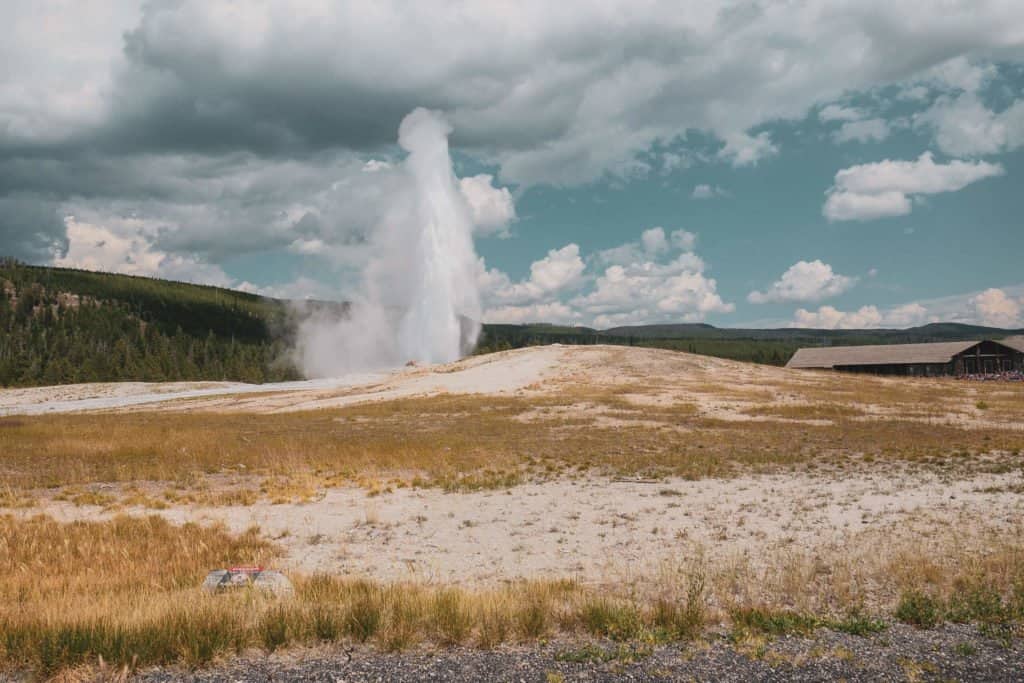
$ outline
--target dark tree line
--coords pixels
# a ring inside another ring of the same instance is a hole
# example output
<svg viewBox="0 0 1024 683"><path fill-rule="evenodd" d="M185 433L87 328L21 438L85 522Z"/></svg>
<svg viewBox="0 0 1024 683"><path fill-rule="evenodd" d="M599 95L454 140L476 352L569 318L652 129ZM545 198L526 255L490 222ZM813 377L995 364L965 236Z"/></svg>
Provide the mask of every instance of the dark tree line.
<svg viewBox="0 0 1024 683"><path fill-rule="evenodd" d="M665 338L610 334L587 328L544 325L526 325L497 324L483 326L476 353L486 353L524 347L558 343L572 345L605 344L668 349L773 365L784 365L800 344L790 341L743 339L688 338Z"/></svg>
<svg viewBox="0 0 1024 683"><path fill-rule="evenodd" d="M287 355L287 340L270 332L276 327L283 330L284 310L281 303L218 289L148 279L27 266L5 260L0 267L0 386L24 386L81 382L130 380L147 381L214 380L261 382L299 378Z"/></svg>

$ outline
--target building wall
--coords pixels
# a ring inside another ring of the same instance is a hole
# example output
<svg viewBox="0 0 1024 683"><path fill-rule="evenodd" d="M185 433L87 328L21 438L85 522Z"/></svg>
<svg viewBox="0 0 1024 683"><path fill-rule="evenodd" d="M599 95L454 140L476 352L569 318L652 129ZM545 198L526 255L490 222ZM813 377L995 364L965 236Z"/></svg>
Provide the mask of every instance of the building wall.
<svg viewBox="0 0 1024 683"><path fill-rule="evenodd" d="M945 376L958 376L968 374L990 374L1015 370L1024 372L1024 354L995 342L985 341L955 356L947 363L903 363L835 366L835 370L867 374L928 377Z"/></svg>
<svg viewBox="0 0 1024 683"><path fill-rule="evenodd" d="M934 363L928 364L916 363L912 364L861 365L835 366L836 370L855 373L897 376L916 376L927 377L948 376L957 374L953 363Z"/></svg>
<svg viewBox="0 0 1024 683"><path fill-rule="evenodd" d="M956 374L987 374L1024 369L1024 355L1014 349L989 341L985 341L956 356L954 362L956 369Z"/></svg>

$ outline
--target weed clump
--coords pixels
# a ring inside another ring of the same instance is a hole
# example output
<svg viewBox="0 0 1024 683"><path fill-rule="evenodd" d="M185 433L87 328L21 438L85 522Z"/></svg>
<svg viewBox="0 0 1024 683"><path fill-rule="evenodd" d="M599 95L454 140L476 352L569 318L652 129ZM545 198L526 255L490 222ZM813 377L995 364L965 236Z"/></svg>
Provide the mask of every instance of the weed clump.
<svg viewBox="0 0 1024 683"><path fill-rule="evenodd" d="M529 639L539 639L545 636L551 628L548 605L541 599L535 598L530 600L517 611L515 618L518 632L523 637Z"/></svg>
<svg viewBox="0 0 1024 683"><path fill-rule="evenodd" d="M731 616L734 625L740 630L768 635L805 634L809 633L822 624L819 619L811 616L787 610L776 610L768 608L743 608L732 611Z"/></svg>
<svg viewBox="0 0 1024 683"><path fill-rule="evenodd" d="M584 628L589 632L595 635L606 637L619 641L631 640L637 638L644 628L639 611L634 605L605 598L599 598L585 603L580 612L580 620Z"/></svg>
<svg viewBox="0 0 1024 683"><path fill-rule="evenodd" d="M696 639L703 630L706 622L705 574L701 569L690 576L685 599L681 601L674 601L663 597L656 602L653 619L655 626L671 639L686 640Z"/></svg>
<svg viewBox="0 0 1024 683"><path fill-rule="evenodd" d="M439 592L434 599L431 612L432 618L432 624L440 642L445 645L455 645L464 642L468 637L473 627L473 616L469 610L465 596L458 591L449 589Z"/></svg>
<svg viewBox="0 0 1024 683"><path fill-rule="evenodd" d="M941 605L939 600L921 591L911 590L903 593L895 612L895 617L902 622L923 629L930 629L937 625L941 620Z"/></svg>
<svg viewBox="0 0 1024 683"><path fill-rule="evenodd" d="M844 617L837 619L830 619L823 624L832 630L856 636L865 637L877 634L885 630L887 626L884 621L866 615L858 608L853 608Z"/></svg>

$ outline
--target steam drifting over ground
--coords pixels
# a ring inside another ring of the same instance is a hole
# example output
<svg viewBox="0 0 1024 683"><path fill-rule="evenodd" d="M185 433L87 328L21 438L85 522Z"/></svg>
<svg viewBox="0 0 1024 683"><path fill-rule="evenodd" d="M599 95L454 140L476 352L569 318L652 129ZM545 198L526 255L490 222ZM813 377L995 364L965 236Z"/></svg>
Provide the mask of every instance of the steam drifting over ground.
<svg viewBox="0 0 1024 683"><path fill-rule="evenodd" d="M447 140L452 128L440 114L419 107L404 118L399 129L399 145L409 154L397 171L399 179L393 203L370 234L370 257L362 274L361 291L355 296L345 296L353 302L344 320L324 314L309 316L299 325L296 360L308 377L324 377L371 369L393 367L412 361L431 363L451 362L468 353L476 343L481 315L480 297L475 277L477 259L472 241L473 215L453 172Z"/></svg>

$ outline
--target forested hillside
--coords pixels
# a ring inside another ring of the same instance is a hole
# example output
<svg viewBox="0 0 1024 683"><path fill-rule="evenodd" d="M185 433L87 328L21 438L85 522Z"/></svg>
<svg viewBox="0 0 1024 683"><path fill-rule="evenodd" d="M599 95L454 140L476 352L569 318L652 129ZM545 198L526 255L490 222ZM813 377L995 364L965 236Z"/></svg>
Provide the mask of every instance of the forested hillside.
<svg viewBox="0 0 1024 683"><path fill-rule="evenodd" d="M123 380L162 381L207 379L260 382L299 378L287 357L286 309L283 302L229 290L137 277L23 265L12 261L0 261L0 385L11 386Z"/></svg>

